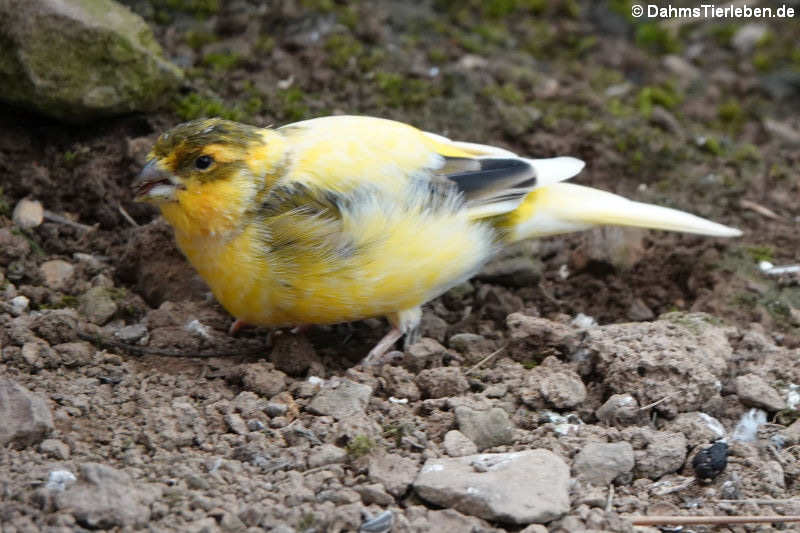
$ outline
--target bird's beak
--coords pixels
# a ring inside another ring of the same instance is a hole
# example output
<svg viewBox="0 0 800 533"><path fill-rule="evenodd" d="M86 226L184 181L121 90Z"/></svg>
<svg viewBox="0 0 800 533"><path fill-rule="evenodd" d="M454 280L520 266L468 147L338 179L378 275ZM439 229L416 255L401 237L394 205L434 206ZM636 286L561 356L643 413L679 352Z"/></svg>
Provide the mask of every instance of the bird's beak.
<svg viewBox="0 0 800 533"><path fill-rule="evenodd" d="M131 185L137 202L147 202L156 203L172 201L176 201L176 192L179 188L183 188L179 180L171 173L163 168L156 159L150 159L143 168L138 176Z"/></svg>

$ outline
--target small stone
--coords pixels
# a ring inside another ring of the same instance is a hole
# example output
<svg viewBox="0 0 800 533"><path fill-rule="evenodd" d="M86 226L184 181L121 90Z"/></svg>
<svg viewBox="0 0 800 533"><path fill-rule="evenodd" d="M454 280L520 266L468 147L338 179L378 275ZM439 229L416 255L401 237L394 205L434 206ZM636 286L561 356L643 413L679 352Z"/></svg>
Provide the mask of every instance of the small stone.
<svg viewBox="0 0 800 533"><path fill-rule="evenodd" d="M326 383L311 401L307 408L309 412L319 415L328 415L340 420L358 414L363 413L372 394L372 387L345 379L341 380L332 380Z"/></svg>
<svg viewBox="0 0 800 533"><path fill-rule="evenodd" d="M414 376L409 371L402 367L388 365L384 365L381 369L381 375L385 381L385 391L392 397L403 399L413 402L419 400L421 396L420 391L414 380Z"/></svg>
<svg viewBox="0 0 800 533"><path fill-rule="evenodd" d="M53 417L46 401L40 396L33 393L15 381L0 376L0 447L10 444L17 449L22 449L42 441L54 428Z"/></svg>
<svg viewBox="0 0 800 533"><path fill-rule="evenodd" d="M414 482L414 489L421 498L435 505L454 509L463 513L493 521L521 525L532 523L545 523L559 518L570 510L569 488L570 474L568 465L558 456L548 450L536 449L519 452L475 455L456 458L428 459Z"/></svg>
<svg viewBox="0 0 800 533"><path fill-rule="evenodd" d="M494 343L481 335L470 333L459 333L451 336L448 340L448 344L451 348L464 355L469 362L476 362L493 352L495 348Z"/></svg>
<svg viewBox="0 0 800 533"><path fill-rule="evenodd" d="M28 310L29 306L29 299L23 295L19 295L11 299L10 303L10 307L11 313L15 316L20 316Z"/></svg>
<svg viewBox="0 0 800 533"><path fill-rule="evenodd" d="M540 389L543 397L555 407L558 409L570 409L580 405L586 400L587 394L586 388L578 375L573 372L555 372L546 374L540 383Z"/></svg>
<svg viewBox="0 0 800 533"><path fill-rule="evenodd" d="M748 406L764 409L771 412L780 411L786 407L785 401L777 391L763 380L760 376L753 374L748 374L736 377L736 391L739 398L742 403Z"/></svg>
<svg viewBox="0 0 800 533"><path fill-rule="evenodd" d="M754 50L759 41L764 38L768 31L768 27L763 24L750 23L742 26L738 29L731 39L731 43L736 50L741 54L747 54Z"/></svg>
<svg viewBox="0 0 800 533"><path fill-rule="evenodd" d="M441 343L445 340L449 325L444 319L426 310L423 314L420 325L420 332L423 337L431 338Z"/></svg>
<svg viewBox="0 0 800 533"><path fill-rule="evenodd" d="M79 297L79 312L82 314L91 322L98 325L104 325L110 320L117 311L118 307L112 298L108 289L100 287L93 287Z"/></svg>
<svg viewBox="0 0 800 533"><path fill-rule="evenodd" d="M588 259L611 265L618 269L625 271L630 269L644 257L645 250L644 245L644 231L636 228L626 228L614 226L604 226L587 231L583 236L584 245L582 249Z"/></svg>
<svg viewBox="0 0 800 533"><path fill-rule="evenodd" d="M286 374L278 370L271 369L270 366L262 363L254 363L252 364L243 365L242 382L243 386L248 390L269 398L273 397L286 389L287 383L287 378ZM269 416L280 416L286 413L285 412L278 414Z"/></svg>
<svg viewBox="0 0 800 533"><path fill-rule="evenodd" d="M73 276L75 269L73 265L65 261L58 259L43 262L39 268L44 278L45 284L50 288L54 290L59 290L64 289Z"/></svg>
<svg viewBox="0 0 800 533"><path fill-rule="evenodd" d="M600 421L609 426L621 426L633 424L642 417L642 411L640 411L638 401L631 394L614 394L598 409L595 414Z"/></svg>
<svg viewBox="0 0 800 533"><path fill-rule="evenodd" d="M277 402L267 402L265 409L266 413L271 417L278 417L286 415L289 408L286 404L281 403Z"/></svg>
<svg viewBox="0 0 800 533"><path fill-rule="evenodd" d="M224 419L226 423L230 430L237 434L242 435L247 434L248 432L247 426L243 419L238 414L234 413L229 413L225 415Z"/></svg>
<svg viewBox="0 0 800 533"><path fill-rule="evenodd" d="M31 229L37 227L42 223L44 216L44 210L42 205L39 201L26 199L22 199L16 205L12 215L13 224L23 229Z"/></svg>
<svg viewBox="0 0 800 533"><path fill-rule="evenodd" d="M476 454L478 451L476 444L458 430L451 430L446 433L443 442L443 446L447 454L451 457L459 457Z"/></svg>
<svg viewBox="0 0 800 533"><path fill-rule="evenodd" d="M576 476L596 486L606 486L619 476L626 474L632 471L635 462L634 451L630 444L626 442L608 443L598 443L592 442L584 446L575 458L573 468Z"/></svg>
<svg viewBox="0 0 800 533"><path fill-rule="evenodd" d="M469 384L466 378L463 374L462 369L458 367L438 367L421 371L416 378L416 384L426 398L439 398L458 395L469 390Z"/></svg>
<svg viewBox="0 0 800 533"><path fill-rule="evenodd" d="M417 475L419 468L416 462L412 460L396 454L384 453L377 453L370 456L368 468L368 477L371 482L376 483L380 483L392 495L399 497L403 495L414 480Z"/></svg>
<svg viewBox="0 0 800 533"><path fill-rule="evenodd" d="M655 318L655 314L644 302L641 298L635 298L628 310L628 318L635 321L647 321Z"/></svg>
<svg viewBox="0 0 800 533"><path fill-rule="evenodd" d="M313 449L308 459L309 468L315 468L326 465L341 463L345 461L347 457L347 452L345 449L329 444L324 444L314 449Z"/></svg>
<svg viewBox="0 0 800 533"><path fill-rule="evenodd" d="M39 451L56 459L65 460L69 458L70 454L69 446L60 440L56 439L44 439L39 446Z"/></svg>
<svg viewBox="0 0 800 533"><path fill-rule="evenodd" d="M123 342L131 344L141 343L139 341L146 341L148 334L148 330L146 326L142 324L134 324L132 325L124 326L114 332L114 337Z"/></svg>
<svg viewBox="0 0 800 533"><path fill-rule="evenodd" d="M621 436L624 441L630 442L634 448L635 462L635 476L644 477L655 480L666 474L678 471L684 464L686 457L688 444L684 434L652 430L648 428L636 427L631 427L621 430Z"/></svg>
<svg viewBox="0 0 800 533"><path fill-rule="evenodd" d="M726 433L724 426L716 419L702 412L689 412L679 414L676 418L664 425L662 429L675 433L681 433L686 436L689 446L693 447L706 444L725 437Z"/></svg>
<svg viewBox="0 0 800 533"><path fill-rule="evenodd" d="M362 500L365 505L376 504L382 506L387 506L393 504L395 500L393 496L387 493L382 485L378 483L372 483L370 484L357 485L354 489L360 494Z"/></svg>
<svg viewBox="0 0 800 533"><path fill-rule="evenodd" d="M96 349L90 343L83 341L71 342L58 344L52 347L58 355L58 361L60 365L71 367L84 366L92 362Z"/></svg>
<svg viewBox="0 0 800 533"><path fill-rule="evenodd" d="M509 286L520 287L525 287L536 285L541 277L545 265L535 257L524 255L514 257L499 257L489 262L476 277L476 278L486 282Z"/></svg>
<svg viewBox="0 0 800 533"><path fill-rule="evenodd" d="M662 61L667 70L673 73L680 80L690 81L698 79L700 75L700 70L680 55L671 54L664 57Z"/></svg>
<svg viewBox="0 0 800 533"><path fill-rule="evenodd" d="M474 443L479 450L512 443L514 438L514 427L510 420L507 412L500 408L494 408L484 411L474 410L465 406L460 406L455 409L455 413L460 432Z"/></svg>

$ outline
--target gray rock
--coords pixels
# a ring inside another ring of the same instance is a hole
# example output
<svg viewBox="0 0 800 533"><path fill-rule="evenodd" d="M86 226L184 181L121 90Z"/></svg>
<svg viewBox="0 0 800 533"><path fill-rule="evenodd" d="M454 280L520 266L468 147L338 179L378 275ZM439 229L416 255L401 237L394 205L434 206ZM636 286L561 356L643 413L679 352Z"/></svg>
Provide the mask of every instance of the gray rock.
<svg viewBox="0 0 800 533"><path fill-rule="evenodd" d="M117 305L112 298L108 289L101 287L93 287L79 297L79 312L85 316L91 322L98 325L103 325L111 319L118 309Z"/></svg>
<svg viewBox="0 0 800 533"><path fill-rule="evenodd" d="M92 463L85 463L80 466L81 474L78 482L66 490L55 495L54 501L57 509L69 511L82 526L94 529L144 527L150 519L150 504L161 496L161 491L157 486L146 484L135 484L127 473L102 464Z"/></svg>
<svg viewBox="0 0 800 533"><path fill-rule="evenodd" d="M397 497L402 496L414 480L418 473L419 468L415 461L396 454L381 453L371 455L368 467L368 477L371 482L375 483L379 483L391 494Z"/></svg>
<svg viewBox="0 0 800 533"><path fill-rule="evenodd" d="M467 379L463 374L462 369L458 367L438 367L425 370L419 373L416 379L416 384L426 398L438 398L450 396L455 396L469 390L469 385Z"/></svg>
<svg viewBox="0 0 800 533"><path fill-rule="evenodd" d="M328 415L341 420L364 412L372 392L372 388L367 385L357 383L347 379L327 381L322 389L317 393L310 403L307 408L311 412L318 415Z"/></svg>
<svg viewBox="0 0 800 533"><path fill-rule="evenodd" d="M586 259L609 264L621 270L629 270L643 258L645 253L644 242L645 233L642 229L611 226L593 228L582 235L583 245L580 250L585 254Z"/></svg>
<svg viewBox="0 0 800 533"><path fill-rule="evenodd" d="M484 411L474 410L465 406L460 406L455 409L456 419L461 433L474 442L479 450L512 443L514 436L514 427L510 420L507 412L500 408L494 408Z"/></svg>
<svg viewBox="0 0 800 533"><path fill-rule="evenodd" d="M133 324L121 328L114 332L114 337L122 342L129 343L146 343L148 336L148 330L146 326L142 324Z"/></svg>
<svg viewBox="0 0 800 533"><path fill-rule="evenodd" d="M779 393L759 376L754 374L747 374L736 377L736 392L741 402L748 406L762 408L768 411L773 412L780 411L786 407L786 403Z"/></svg>
<svg viewBox="0 0 800 533"><path fill-rule="evenodd" d="M384 388L389 395L394 397L407 399L411 402L419 400L421 396L420 391L414 380L414 376L403 367L383 365L381 369L381 375L385 381Z"/></svg>
<svg viewBox="0 0 800 533"><path fill-rule="evenodd" d="M598 409L595 414L600 421L609 426L622 426L634 424L644 416L644 412L640 410L638 401L631 394L614 394Z"/></svg>
<svg viewBox="0 0 800 533"><path fill-rule="evenodd" d="M247 434L249 431L245 422L239 414L233 413L229 413L224 416L224 420L229 429L234 433L241 435Z"/></svg>
<svg viewBox="0 0 800 533"><path fill-rule="evenodd" d="M542 262L533 256L520 255L516 257L499 257L489 262L475 278L486 282L518 287L525 287L535 285L539 280L544 267Z"/></svg>
<svg viewBox="0 0 800 533"><path fill-rule="evenodd" d="M44 439L39 446L39 451L54 458L62 460L68 459L70 455L70 449L68 445L60 440L56 439Z"/></svg>
<svg viewBox="0 0 800 533"><path fill-rule="evenodd" d="M0 64L0 98L13 105L20 105L59 119L79 122L98 117L153 109L162 102L167 93L177 87L182 75L179 69L164 59L160 48L145 22L127 8L111 0L4 0L0 5L0 39L4 44L4 60Z"/></svg>
<svg viewBox="0 0 800 533"><path fill-rule="evenodd" d="M11 444L14 448L22 449L40 442L54 429L52 414L45 399L38 395L33 393L15 381L0 376L0 446Z"/></svg>
<svg viewBox="0 0 800 533"><path fill-rule="evenodd" d="M555 407L558 409L569 409L582 404L586 399L587 395L587 391L582 381L578 375L570 371L559 371L546 374L539 385L543 397Z"/></svg>
<svg viewBox="0 0 800 533"><path fill-rule="evenodd" d="M519 452L496 454L483 454L456 458L428 459L414 482L414 488L419 496L430 503L489 520L518 525L549 522L563 516L570 508L569 491L570 469L561 458L547 450L538 449Z"/></svg>
<svg viewBox="0 0 800 533"><path fill-rule="evenodd" d="M29 308L30 302L28 298L22 295L14 297L9 301L11 314L14 316L19 316L26 312ZM2 283L1 279L0 283Z"/></svg>
<svg viewBox="0 0 800 533"><path fill-rule="evenodd" d="M654 322L615 324L588 329L579 349L593 354L597 375L604 376L603 385L615 394L634 394L642 405L659 402L652 408L671 419L681 412L698 410L707 402L719 396L722 386L721 378L726 375L729 360L734 355L725 331L712 316L700 313L667 313Z"/></svg>
<svg viewBox="0 0 800 533"><path fill-rule="evenodd" d="M688 442L684 434L661 431L657 431L643 427L631 427L621 430L621 438L633 446L635 458L635 476L640 477L645 477L655 480L666 474L678 471L683 465L687 455Z"/></svg>
<svg viewBox="0 0 800 533"><path fill-rule="evenodd" d="M458 430L451 430L446 433L443 442L443 446L447 454L451 457L459 457L476 454L478 451L476 444Z"/></svg>
<svg viewBox="0 0 800 533"><path fill-rule="evenodd" d="M481 335L470 333L459 333L451 336L448 340L448 346L464 355L467 361L471 363L476 362L493 352L495 348L493 342Z"/></svg>
<svg viewBox="0 0 800 533"><path fill-rule="evenodd" d="M723 425L715 418L701 412L680 413L674 420L668 422L662 429L668 431L675 433L681 433L685 435L689 446L693 447L710 443L726 436L726 431Z"/></svg>
<svg viewBox="0 0 800 533"><path fill-rule="evenodd" d="M373 503L382 506L392 505L395 501L393 496L387 493L382 485L378 483L372 483L354 486L354 490L359 493L364 504L368 505Z"/></svg>
<svg viewBox="0 0 800 533"><path fill-rule="evenodd" d="M606 486L619 476L628 473L633 469L635 461L634 452L632 447L628 442L606 443L591 442L584 446L574 459L573 471L577 477L597 486Z"/></svg>
<svg viewBox="0 0 800 533"><path fill-rule="evenodd" d="M242 379L243 385L246 389L269 398L274 396L285 390L287 383L287 375L280 371L272 369L271 365L256 363L243 365L242 372ZM273 414L269 416L280 416L285 413L285 409L283 413Z"/></svg>
<svg viewBox="0 0 800 533"><path fill-rule="evenodd" d="M309 468L315 468L326 465L331 464L341 463L345 461L347 457L347 451L332 444L324 444L314 449L313 449L308 459L308 464Z"/></svg>
<svg viewBox="0 0 800 533"><path fill-rule="evenodd" d="M56 290L60 290L66 287L73 275L75 269L73 265L65 261L58 259L43 262L39 268L47 287Z"/></svg>

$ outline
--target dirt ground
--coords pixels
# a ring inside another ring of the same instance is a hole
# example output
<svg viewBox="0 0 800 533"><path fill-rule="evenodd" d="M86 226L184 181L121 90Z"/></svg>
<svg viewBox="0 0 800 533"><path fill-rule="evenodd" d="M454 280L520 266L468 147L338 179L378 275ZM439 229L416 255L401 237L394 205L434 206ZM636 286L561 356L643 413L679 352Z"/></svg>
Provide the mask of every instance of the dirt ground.
<svg viewBox="0 0 800 533"><path fill-rule="evenodd" d="M0 399L17 402L12 439L0 453L0 530L313 531L387 531L369 520L391 510L394 531L522 531L526 522L488 516L463 505L426 500L415 476L427 461L468 454L548 449L570 466L569 510L530 531L632 530L631 517L650 515L800 515L799 417L800 276L769 274L765 264L795 265L800 244L798 195L800 155L800 58L796 20L699 20L671 26L631 19L629 2L448 1L351 3L323 0L297 2L123 1L149 22L168 57L187 71L186 83L167 110L72 127L5 107L0 113ZM230 319L173 245L171 231L151 207L133 203L129 187L157 134L182 120L215 114L263 126L343 112L391 117L460 139L495 144L532 156L574 155L588 163L575 182L686 210L743 229L744 236L733 241L636 230L607 229L526 243L504 253L472 281L460 285L425 307L422 342L384 368L362 370L355 365L388 328L383 319L315 328L303 334L280 332L270 348L262 328L229 337ZM729 445L728 467L713 480L692 482L691 460L697 452L723 436ZM34 199L62 219L24 230L12 224L12 212L22 198ZM791 531L791 525L688 526L694 531ZM743 415L765 423L747 430Z"/></svg>

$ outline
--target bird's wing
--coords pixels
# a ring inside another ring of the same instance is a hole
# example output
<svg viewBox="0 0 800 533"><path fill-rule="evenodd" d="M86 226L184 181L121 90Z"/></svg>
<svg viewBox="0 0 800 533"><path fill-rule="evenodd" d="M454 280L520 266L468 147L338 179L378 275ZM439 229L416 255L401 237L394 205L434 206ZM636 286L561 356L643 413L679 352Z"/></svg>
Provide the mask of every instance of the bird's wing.
<svg viewBox="0 0 800 533"><path fill-rule="evenodd" d="M407 190L409 182L416 180L446 182L455 187L439 187L437 191L460 193L472 219L508 213L518 207L525 195L533 189L570 178L583 169L583 162L575 158L527 159L501 148L484 145L454 141L439 135L422 131L400 122L377 118L356 116L335 116L313 119L288 125L278 129L290 141L292 160L284 179L311 187L338 192L347 192L367 185L402 192Z"/></svg>

